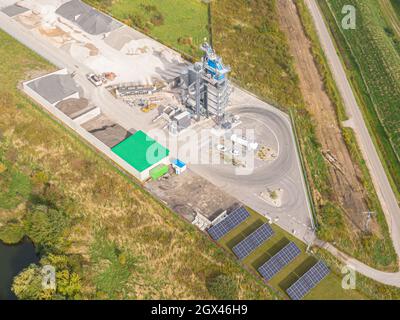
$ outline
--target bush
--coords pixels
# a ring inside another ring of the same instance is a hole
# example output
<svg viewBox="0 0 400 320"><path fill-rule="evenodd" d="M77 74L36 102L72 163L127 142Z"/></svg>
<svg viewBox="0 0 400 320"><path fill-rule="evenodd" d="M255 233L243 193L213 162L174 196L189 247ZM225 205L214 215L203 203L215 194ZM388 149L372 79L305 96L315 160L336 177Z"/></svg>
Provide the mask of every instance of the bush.
<svg viewBox="0 0 400 320"><path fill-rule="evenodd" d="M15 244L20 242L24 236L24 229L22 225L15 223L9 223L0 228L0 240L7 244Z"/></svg>
<svg viewBox="0 0 400 320"><path fill-rule="evenodd" d="M15 277L12 286L12 290L19 299L28 300L40 300L63 299L79 299L81 290L81 281L79 275L73 271L68 256L62 255L55 255L51 254L41 259L39 266L34 264L31 265ZM54 267L56 271L56 289L44 289L42 284L43 276L41 267L45 265L50 265Z"/></svg>
<svg viewBox="0 0 400 320"><path fill-rule="evenodd" d="M25 221L25 225L26 235L33 241L40 251L48 252L59 251L64 244L63 235L64 230L70 225L69 220L63 212L56 209L50 209L44 206L38 206L28 212Z"/></svg>
<svg viewBox="0 0 400 320"><path fill-rule="evenodd" d="M237 292L238 290L237 285L234 279L227 275L222 273L218 273L211 276L207 281L206 285L209 292L212 295L217 299L224 300L230 300L237 299Z"/></svg>
<svg viewBox="0 0 400 320"><path fill-rule="evenodd" d="M40 268L36 265L31 265L16 276L13 281L12 290L18 299L27 300L34 300L45 299L45 295L42 295L42 277Z"/></svg>
<svg viewBox="0 0 400 320"><path fill-rule="evenodd" d="M141 273L143 270L140 265L142 258L140 257L136 257L127 252L120 249L115 242L109 240L104 232L98 232L90 251L92 262L99 266L95 276L95 281L97 289L97 294L98 298L110 299L120 298L126 284L131 276L136 273Z"/></svg>

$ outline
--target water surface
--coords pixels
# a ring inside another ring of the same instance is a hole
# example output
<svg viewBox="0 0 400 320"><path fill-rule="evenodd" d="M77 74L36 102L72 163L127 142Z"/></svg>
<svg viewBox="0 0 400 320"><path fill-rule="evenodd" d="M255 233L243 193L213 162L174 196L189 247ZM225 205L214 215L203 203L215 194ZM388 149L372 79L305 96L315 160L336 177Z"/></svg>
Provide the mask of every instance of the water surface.
<svg viewBox="0 0 400 320"><path fill-rule="evenodd" d="M0 241L0 300L13 300L17 297L12 293L11 289L13 278L21 271L32 263L37 263L39 260L39 256L35 253L35 248L32 242L25 238L20 243L13 245L6 245Z"/></svg>

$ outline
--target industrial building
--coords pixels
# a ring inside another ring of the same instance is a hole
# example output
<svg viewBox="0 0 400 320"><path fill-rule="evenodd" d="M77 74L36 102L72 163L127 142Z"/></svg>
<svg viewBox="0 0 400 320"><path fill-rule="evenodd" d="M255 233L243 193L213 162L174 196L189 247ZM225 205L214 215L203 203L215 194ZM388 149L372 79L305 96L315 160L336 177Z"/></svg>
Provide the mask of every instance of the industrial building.
<svg viewBox="0 0 400 320"><path fill-rule="evenodd" d="M205 53L201 61L190 66L184 80L186 90L185 105L194 113L197 120L202 116L207 117L214 117L217 124L222 124L225 119L226 109L228 105L230 93L232 92L232 88L230 84L227 76L231 69L222 63L222 60L208 43L204 43L201 48Z"/></svg>
<svg viewBox="0 0 400 320"><path fill-rule="evenodd" d="M118 144L111 149L113 152L139 172L142 180L147 180L150 176L151 170L161 164L169 164L169 150L157 142L142 131L139 130L135 133Z"/></svg>

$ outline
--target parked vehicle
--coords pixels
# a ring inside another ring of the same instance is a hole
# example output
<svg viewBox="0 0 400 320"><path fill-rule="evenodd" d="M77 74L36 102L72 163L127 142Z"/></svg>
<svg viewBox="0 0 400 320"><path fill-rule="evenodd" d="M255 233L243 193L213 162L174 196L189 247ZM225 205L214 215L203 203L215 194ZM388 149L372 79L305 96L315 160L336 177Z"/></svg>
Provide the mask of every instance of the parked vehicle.
<svg viewBox="0 0 400 320"><path fill-rule="evenodd" d="M92 73L88 74L87 75L87 79L93 84L97 87L102 85L103 83L100 77L99 76Z"/></svg>

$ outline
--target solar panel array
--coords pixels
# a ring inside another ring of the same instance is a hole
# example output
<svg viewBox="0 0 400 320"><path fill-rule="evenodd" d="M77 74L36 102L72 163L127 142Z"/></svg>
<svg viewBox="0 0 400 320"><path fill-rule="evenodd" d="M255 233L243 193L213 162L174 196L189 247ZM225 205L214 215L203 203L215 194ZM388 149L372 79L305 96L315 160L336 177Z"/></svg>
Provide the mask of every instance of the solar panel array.
<svg viewBox="0 0 400 320"><path fill-rule="evenodd" d="M215 225L209 228L208 231L209 235L215 240L218 240L245 220L250 216L249 212L243 207L239 207L231 213L224 219Z"/></svg>
<svg viewBox="0 0 400 320"><path fill-rule="evenodd" d="M299 249L294 242L290 242L271 258L260 267L258 269L259 273L267 280L271 280L275 275L293 260L301 253L300 249Z"/></svg>
<svg viewBox="0 0 400 320"><path fill-rule="evenodd" d="M274 232L268 223L265 223L248 236L243 240L236 245L232 249L235 254L239 259L243 259L247 256L254 250L258 247L266 240L272 236Z"/></svg>
<svg viewBox="0 0 400 320"><path fill-rule="evenodd" d="M323 261L319 261L302 276L291 286L287 289L287 293L291 299L296 300L300 300L320 282L324 278L330 273L329 269Z"/></svg>

